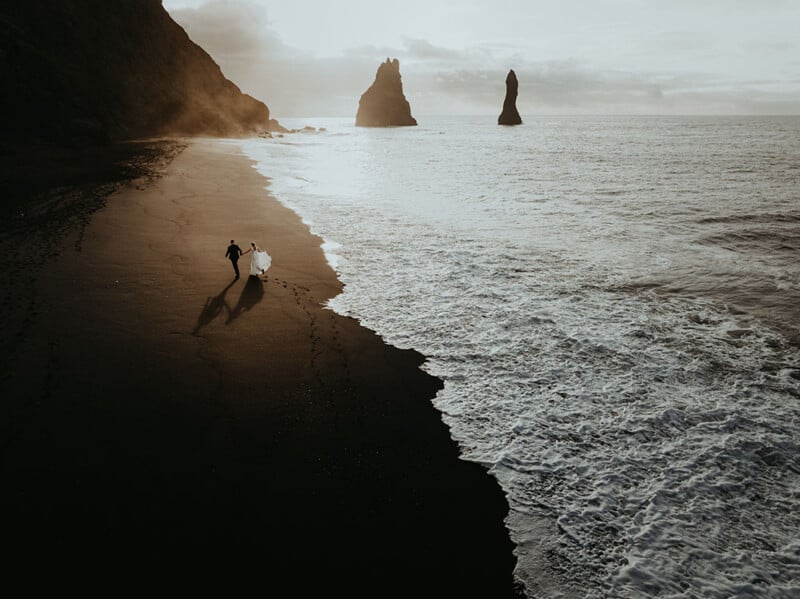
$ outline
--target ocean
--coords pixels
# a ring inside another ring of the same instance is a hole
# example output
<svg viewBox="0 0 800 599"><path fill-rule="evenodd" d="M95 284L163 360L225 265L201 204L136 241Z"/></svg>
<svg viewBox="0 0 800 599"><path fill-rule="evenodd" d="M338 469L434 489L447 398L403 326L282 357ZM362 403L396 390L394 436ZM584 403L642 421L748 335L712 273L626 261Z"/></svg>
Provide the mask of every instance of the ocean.
<svg viewBox="0 0 800 599"><path fill-rule="evenodd" d="M397 347L415 349L429 359L423 368L445 382L434 402L465 459L486 465L509 500L507 524L518 558L516 575L530 597L800 597L800 117L528 117L522 127L498 127L495 116L452 118L418 118L418 127L377 129L355 128L353 119L280 119L287 127L319 126L326 130L236 142L270 181L269 190L325 240L323 248L346 288L328 307L358 320Z"/></svg>

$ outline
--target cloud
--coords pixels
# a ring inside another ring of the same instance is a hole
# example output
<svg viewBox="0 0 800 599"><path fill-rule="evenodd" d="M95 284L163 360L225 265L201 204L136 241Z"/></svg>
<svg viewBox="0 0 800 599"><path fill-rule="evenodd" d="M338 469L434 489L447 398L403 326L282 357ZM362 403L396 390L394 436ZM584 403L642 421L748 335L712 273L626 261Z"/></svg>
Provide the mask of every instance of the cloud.
<svg viewBox="0 0 800 599"><path fill-rule="evenodd" d="M239 56L249 56L266 52L280 52L286 49L272 29L263 6L253 2L243 1L233 2L221 0L212 0L196 8L172 9L171 15L187 32L191 38L202 46L211 54L220 58L229 58Z"/></svg>
<svg viewBox="0 0 800 599"><path fill-rule="evenodd" d="M348 70L347 61L334 62L316 59L309 54L286 45L275 30L264 7L256 2L244 0L210 0L198 6L173 9L169 13L187 32L191 39L204 48L221 67L224 74L246 92L267 103L273 116L313 114L322 109L319 99L342 92L336 82L336 73L346 74Z"/></svg>
<svg viewBox="0 0 800 599"><path fill-rule="evenodd" d="M407 38L403 41L405 53L414 59L419 60L429 60L455 62L461 62L465 57L466 53L434 45L428 41L420 39Z"/></svg>
<svg viewBox="0 0 800 599"><path fill-rule="evenodd" d="M732 83L707 74L674 75L661 73L643 74L625 72L590 70L577 61L551 61L513 65L519 81L518 107L523 115L572 113L579 114L800 114L800 83L764 80ZM436 73L429 81L419 83L420 87L433 88L440 98L458 98L458 106L471 108L471 112L478 113L501 109L506 72L496 69L463 69ZM440 102L438 107L443 108L448 104Z"/></svg>
<svg viewBox="0 0 800 599"><path fill-rule="evenodd" d="M731 81L713 73L669 70L669 63L652 72L601 69L584 60L533 60L513 46L489 42L464 49L447 48L422 38L404 37L398 46L355 45L338 56L321 58L284 44L262 4L249 0L210 0L196 7L170 10L174 19L219 63L225 75L250 94L266 102L276 118L295 116L355 116L360 96L372 82L378 64L388 57L400 59L405 91L415 116L438 114L499 114L505 91L504 79L510 67L516 71L520 84L518 107L523 115L564 113L661 114L739 113L800 114L800 74L784 81ZM702 43L694 34L667 32L651 39L652 53L663 55L670 48L689 45L702 51ZM777 42L770 51L779 52L788 46Z"/></svg>

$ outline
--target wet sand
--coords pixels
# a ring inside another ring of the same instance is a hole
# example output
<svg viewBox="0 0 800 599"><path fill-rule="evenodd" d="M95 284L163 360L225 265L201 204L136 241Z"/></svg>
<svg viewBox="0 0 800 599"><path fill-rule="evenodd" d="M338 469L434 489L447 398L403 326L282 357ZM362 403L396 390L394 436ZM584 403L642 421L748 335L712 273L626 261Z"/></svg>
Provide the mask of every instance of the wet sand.
<svg viewBox="0 0 800 599"><path fill-rule="evenodd" d="M515 597L513 547L503 522L509 509L498 485L482 466L459 459L456 445L431 402L442 382L422 372L423 355L388 346L373 332L323 307L342 287L324 258L319 242L297 216L268 195L266 182L231 141L193 140L157 177L122 186L88 222L59 241L59 250L44 253L30 282L9 305L16 325L4 368L2 461L4 537L22 564L45 570L50 566L90 566L91 572L114 571L139 581L168 579L186 588L229 580L233 586L255 584L267 596L313 597L341 591L349 596ZM241 260L242 279L236 280L224 254L231 237L245 249L253 239L273 256L267 277L248 278L249 255Z"/></svg>

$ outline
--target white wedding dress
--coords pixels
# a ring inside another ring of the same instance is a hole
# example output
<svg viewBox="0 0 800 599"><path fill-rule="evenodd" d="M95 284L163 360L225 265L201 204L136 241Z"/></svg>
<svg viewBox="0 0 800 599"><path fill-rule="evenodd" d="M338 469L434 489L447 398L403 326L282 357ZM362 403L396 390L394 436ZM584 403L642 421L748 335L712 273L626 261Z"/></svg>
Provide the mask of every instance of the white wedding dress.
<svg viewBox="0 0 800 599"><path fill-rule="evenodd" d="M250 269L250 276L258 276L265 273L271 267L271 257L267 252L260 249L256 249L252 253Z"/></svg>

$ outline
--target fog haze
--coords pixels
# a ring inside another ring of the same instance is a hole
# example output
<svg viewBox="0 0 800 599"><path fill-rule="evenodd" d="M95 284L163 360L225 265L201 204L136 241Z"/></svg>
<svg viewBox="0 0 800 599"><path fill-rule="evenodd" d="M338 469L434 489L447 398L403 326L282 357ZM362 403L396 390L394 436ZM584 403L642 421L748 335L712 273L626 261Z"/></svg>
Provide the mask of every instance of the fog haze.
<svg viewBox="0 0 800 599"><path fill-rule="evenodd" d="M395 5L344 0L336 3L305 1L287 3L253 0L164 0L164 5L176 21L220 64L224 73L245 91L268 103L274 116L353 116L361 93L372 83L378 63L388 57L399 58L405 91L415 114L495 114L502 105L505 74L512 67L520 79L519 107L521 114L800 114L800 49L795 31L800 30L800 3L785 1L712 0L702 3L679 0L668 4L643 0L564 1L559 3L513 0L498 2L405 1L401 10Z"/></svg>

